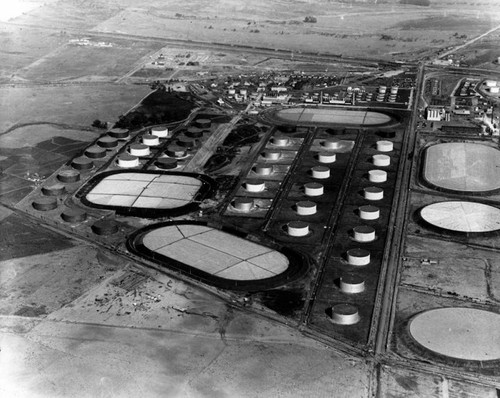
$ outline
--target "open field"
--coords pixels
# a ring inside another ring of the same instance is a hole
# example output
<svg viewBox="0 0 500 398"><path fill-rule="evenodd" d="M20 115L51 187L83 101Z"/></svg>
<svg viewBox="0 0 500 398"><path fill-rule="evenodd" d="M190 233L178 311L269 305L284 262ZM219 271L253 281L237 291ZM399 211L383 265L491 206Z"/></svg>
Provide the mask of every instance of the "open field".
<svg viewBox="0 0 500 398"><path fill-rule="evenodd" d="M83 128L88 128L95 119L113 122L151 91L148 86L136 85L132 86L108 84L93 85L29 86L6 86L0 87L0 133L4 133L12 127L24 124L45 122L50 123L58 123Z"/></svg>
<svg viewBox="0 0 500 398"><path fill-rule="evenodd" d="M161 48L160 44L129 41L115 41L111 43L112 47L87 46L68 43L60 47L55 51L20 70L15 74L20 78L32 81L60 81L90 78L94 79L120 77L129 71L140 58Z"/></svg>

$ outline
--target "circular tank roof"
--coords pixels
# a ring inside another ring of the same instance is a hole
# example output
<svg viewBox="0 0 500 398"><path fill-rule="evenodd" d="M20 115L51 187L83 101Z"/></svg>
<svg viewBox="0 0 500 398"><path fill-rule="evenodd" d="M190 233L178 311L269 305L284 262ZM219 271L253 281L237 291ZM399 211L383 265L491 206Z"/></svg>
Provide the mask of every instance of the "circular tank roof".
<svg viewBox="0 0 500 398"><path fill-rule="evenodd" d="M486 192L500 189L500 150L481 144L455 142L451 143L436 144L427 148L423 172L423 176L426 181L436 187L460 193L466 192L477 193Z"/></svg>
<svg viewBox="0 0 500 398"><path fill-rule="evenodd" d="M440 202L429 205L421 209L420 214L424 220L433 226L451 231L465 233L482 233L495 231L500 229L500 209L492 206L479 203L460 201L448 201L444 202Z"/></svg>
<svg viewBox="0 0 500 398"><path fill-rule="evenodd" d="M416 342L427 350L452 358L474 361L500 360L500 314L472 308L452 307L450 308L440 308L426 311L415 316L409 323L409 333Z"/></svg>
<svg viewBox="0 0 500 398"><path fill-rule="evenodd" d="M393 119L389 116L380 112L360 110L354 110L331 108L302 108L296 107L283 109L276 113L276 117L281 120L291 123L302 124L304 123L309 124L319 123L364 126L371 126L387 124Z"/></svg>

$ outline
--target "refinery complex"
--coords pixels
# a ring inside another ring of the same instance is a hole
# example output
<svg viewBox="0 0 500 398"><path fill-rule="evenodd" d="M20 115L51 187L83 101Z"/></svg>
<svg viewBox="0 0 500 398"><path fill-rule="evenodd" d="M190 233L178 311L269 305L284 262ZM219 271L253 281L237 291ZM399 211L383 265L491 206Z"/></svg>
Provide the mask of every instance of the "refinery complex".
<svg viewBox="0 0 500 398"><path fill-rule="evenodd" d="M181 396L497 397L500 393L500 68L500 54L492 54L489 67L468 67L458 62L461 45L418 60L383 59L233 44L176 39L170 41L148 38L154 45L113 81L107 101L114 102L113 86L128 86L120 113L94 111L102 104L87 109L86 126L67 120L5 123L0 137L1 217L4 225L1 281L5 292L0 297L2 370L8 378L4 396ZM104 29L58 38L67 51L101 54L126 48L126 37ZM98 103L96 76L52 82L50 87L89 87L89 104ZM24 71L2 85L1 90L29 89L29 73ZM29 66L40 68L57 54ZM72 105L73 97L59 96L57 100ZM6 366L21 352L13 367ZM25 92L20 103L31 101Z"/></svg>

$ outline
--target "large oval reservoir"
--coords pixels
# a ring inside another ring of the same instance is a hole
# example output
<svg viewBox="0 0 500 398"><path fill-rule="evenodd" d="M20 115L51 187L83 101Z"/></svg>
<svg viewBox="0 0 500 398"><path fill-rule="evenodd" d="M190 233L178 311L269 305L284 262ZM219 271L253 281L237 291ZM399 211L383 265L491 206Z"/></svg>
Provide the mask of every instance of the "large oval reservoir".
<svg viewBox="0 0 500 398"><path fill-rule="evenodd" d="M275 117L285 122L296 124L321 124L351 126L377 126L389 123L392 119L389 115L379 112L360 110L354 110L331 108L288 108L277 111Z"/></svg>
<svg viewBox="0 0 500 398"><path fill-rule="evenodd" d="M422 347L431 352L451 358L468 361L500 361L500 314L472 308L451 307L449 308L440 308L426 311L415 316L409 323L409 332L412 338Z"/></svg>
<svg viewBox="0 0 500 398"><path fill-rule="evenodd" d="M428 205L424 207L420 210L420 214L423 220L435 227L453 232L466 233L486 233L500 230L500 209L492 206L479 203L462 201L448 201L444 202L439 202Z"/></svg>
<svg viewBox="0 0 500 398"><path fill-rule="evenodd" d="M457 143L446 143L433 145L426 149L425 156L425 161L423 169L423 176L424 180L435 188L454 192L478 194L491 192L500 189L500 150L485 145L472 143Z"/></svg>
<svg viewBox="0 0 500 398"><path fill-rule="evenodd" d="M198 207L197 203L211 195L215 188L215 182L207 176L197 174L168 172L128 171L117 171L99 174L90 180L77 194L84 204L91 207L114 210L120 214L150 218L173 216L196 210Z"/></svg>
<svg viewBox="0 0 500 398"><path fill-rule="evenodd" d="M286 249L279 250L253 242L227 231L214 228L202 223L184 222L180 221L153 225L139 231L128 240L128 249L134 253L154 261L159 264L182 272L194 278L216 286L231 289L260 288L276 286L301 273L306 263L305 259L297 253Z"/></svg>

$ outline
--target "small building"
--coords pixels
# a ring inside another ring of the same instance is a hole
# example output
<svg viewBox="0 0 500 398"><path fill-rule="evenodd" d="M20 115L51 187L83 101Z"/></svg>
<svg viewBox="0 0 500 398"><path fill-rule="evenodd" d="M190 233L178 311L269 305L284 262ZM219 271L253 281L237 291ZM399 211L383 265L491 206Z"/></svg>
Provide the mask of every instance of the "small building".
<svg viewBox="0 0 500 398"><path fill-rule="evenodd" d="M428 107L426 110L426 120L431 121L441 121L445 109L441 108Z"/></svg>

